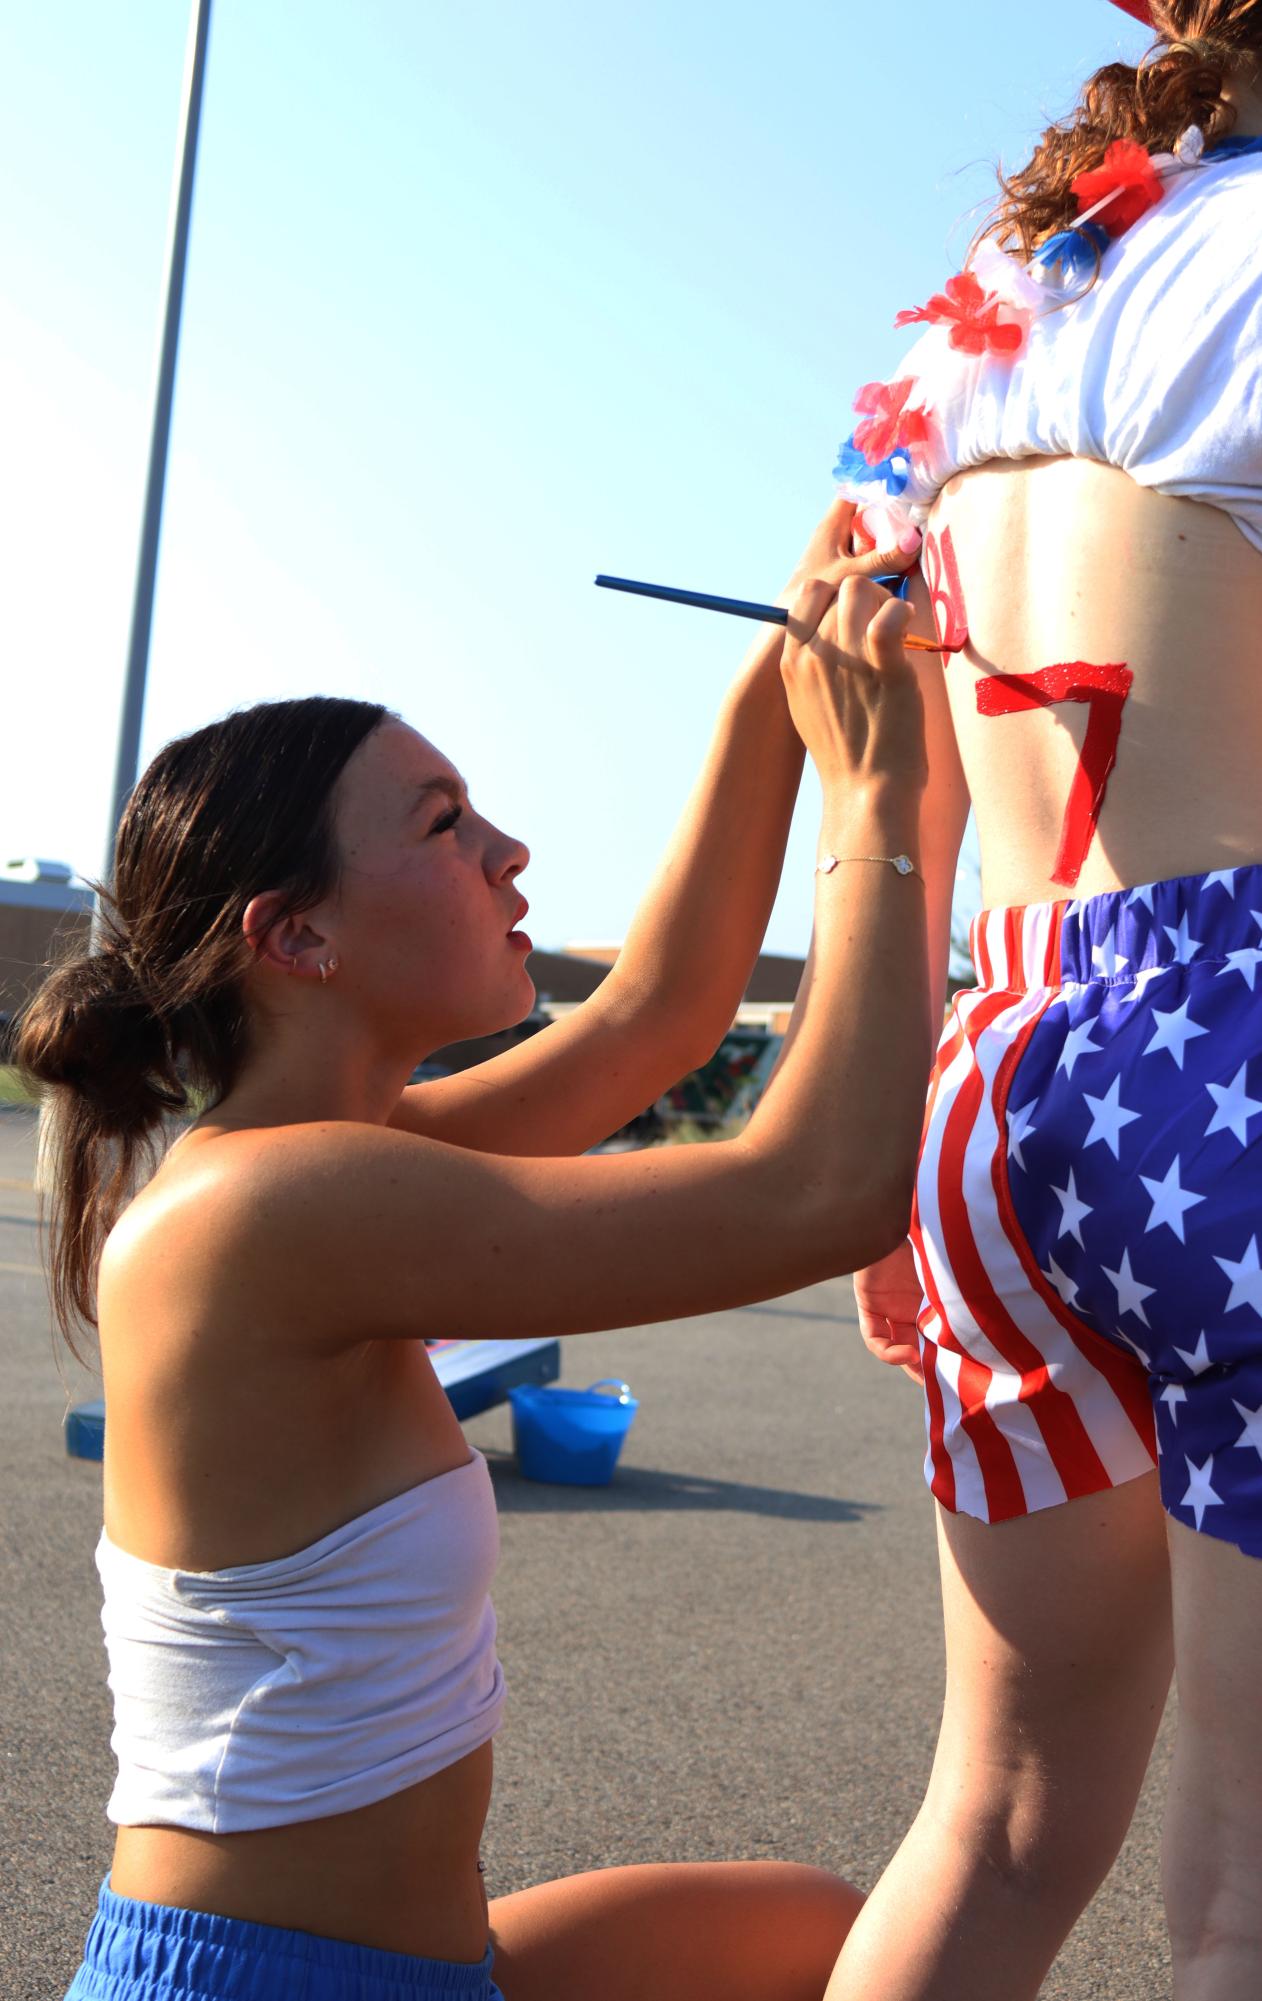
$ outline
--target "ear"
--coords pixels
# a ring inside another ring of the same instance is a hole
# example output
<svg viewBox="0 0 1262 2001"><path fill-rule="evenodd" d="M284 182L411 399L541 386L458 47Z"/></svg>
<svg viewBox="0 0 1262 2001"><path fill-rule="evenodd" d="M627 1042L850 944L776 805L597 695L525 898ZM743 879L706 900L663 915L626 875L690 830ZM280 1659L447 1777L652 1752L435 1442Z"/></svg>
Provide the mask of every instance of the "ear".
<svg viewBox="0 0 1262 2001"><path fill-rule="evenodd" d="M335 949L331 937L310 922L313 913L286 913L284 893L276 891L256 895L246 907L242 922L243 933L256 961L284 974L312 978L318 977L320 960L328 961Z"/></svg>

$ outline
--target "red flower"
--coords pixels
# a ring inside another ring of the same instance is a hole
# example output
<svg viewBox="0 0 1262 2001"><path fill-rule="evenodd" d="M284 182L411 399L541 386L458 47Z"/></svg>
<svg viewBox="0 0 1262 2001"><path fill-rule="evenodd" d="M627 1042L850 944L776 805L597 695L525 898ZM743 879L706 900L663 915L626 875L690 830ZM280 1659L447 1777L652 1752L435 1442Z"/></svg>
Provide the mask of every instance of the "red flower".
<svg viewBox="0 0 1262 2001"><path fill-rule="evenodd" d="M919 322L950 325L949 346L969 354L980 355L989 352L999 355L1015 355L1025 341L1026 329L1021 323L999 320L1000 302L996 294L985 292L973 273L966 271L949 279L944 292L933 295L925 307L900 311L894 323L898 328Z"/></svg>
<svg viewBox="0 0 1262 2001"><path fill-rule="evenodd" d="M860 389L854 399L854 410L868 419L856 427L852 441L870 465L878 465L896 450L907 452L930 441L929 414L922 408L906 409L907 401L917 384L912 377L886 384L872 383Z"/></svg>
<svg viewBox="0 0 1262 2001"><path fill-rule="evenodd" d="M1132 139L1121 139L1110 143L1100 167L1080 173L1070 184L1082 212L1094 207L1112 193L1114 197L1101 212L1101 220L1111 237L1118 237L1162 198L1163 184L1150 155L1140 143Z"/></svg>

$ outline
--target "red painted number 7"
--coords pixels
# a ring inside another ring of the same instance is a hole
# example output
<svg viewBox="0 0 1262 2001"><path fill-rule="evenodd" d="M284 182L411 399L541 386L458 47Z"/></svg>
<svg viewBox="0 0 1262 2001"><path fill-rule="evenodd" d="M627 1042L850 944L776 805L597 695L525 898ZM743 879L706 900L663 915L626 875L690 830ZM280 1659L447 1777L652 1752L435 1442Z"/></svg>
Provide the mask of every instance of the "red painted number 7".
<svg viewBox="0 0 1262 2001"><path fill-rule="evenodd" d="M1074 662L1052 666L1027 675L992 674L977 682L976 696L978 715L996 717L1068 702L1086 703L1089 714L1084 742L1071 785L1051 880L1070 888L1077 882L1097 828L1108 782L1116 761L1123 709L1134 679L1127 665Z"/></svg>

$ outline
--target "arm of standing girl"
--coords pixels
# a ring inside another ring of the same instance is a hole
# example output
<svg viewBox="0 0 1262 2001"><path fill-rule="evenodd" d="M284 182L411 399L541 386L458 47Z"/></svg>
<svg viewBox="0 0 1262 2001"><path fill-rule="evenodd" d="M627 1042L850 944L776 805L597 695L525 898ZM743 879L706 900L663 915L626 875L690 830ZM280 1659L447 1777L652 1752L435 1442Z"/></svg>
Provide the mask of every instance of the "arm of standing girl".
<svg viewBox="0 0 1262 2001"><path fill-rule="evenodd" d="M926 883L930 993L936 1034L943 1020L950 946L952 900L959 852L969 811L969 796L952 725L946 687L947 662L931 655L912 656L924 702L928 779L920 809L920 851ZM861 1338L874 1356L920 1380L918 1322L922 1293L909 1239L905 1239L888 1256L854 1274L853 1281ZM914 614L911 629L927 637L934 628L923 583L917 578L909 595ZM952 671L967 672L962 661Z"/></svg>

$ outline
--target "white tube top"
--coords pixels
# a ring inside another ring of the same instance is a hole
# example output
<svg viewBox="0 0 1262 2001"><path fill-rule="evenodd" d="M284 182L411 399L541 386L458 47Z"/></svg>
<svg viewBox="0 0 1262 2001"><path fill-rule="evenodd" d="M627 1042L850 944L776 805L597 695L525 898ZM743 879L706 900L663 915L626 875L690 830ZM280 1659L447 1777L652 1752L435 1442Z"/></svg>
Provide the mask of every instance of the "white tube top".
<svg viewBox="0 0 1262 2001"><path fill-rule="evenodd" d="M477 1453L463 1465L389 1500L292 1555L222 1571L190 1572L156 1566L116 1547L103 1529L95 1557L104 1588L103 1621L115 1707L114 1749L120 1768L107 1813L119 1825L167 1825L225 1833L311 1820L365 1806L435 1774L487 1741L497 1728L505 1696L488 1591L498 1557L498 1526L487 1462Z"/></svg>

